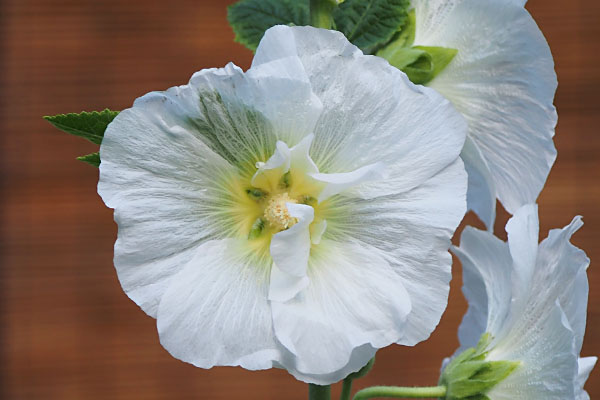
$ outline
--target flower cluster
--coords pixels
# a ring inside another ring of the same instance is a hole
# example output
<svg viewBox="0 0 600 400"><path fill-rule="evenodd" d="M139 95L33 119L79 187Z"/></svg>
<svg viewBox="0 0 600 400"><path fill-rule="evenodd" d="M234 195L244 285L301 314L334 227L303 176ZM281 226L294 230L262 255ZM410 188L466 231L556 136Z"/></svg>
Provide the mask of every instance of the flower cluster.
<svg viewBox="0 0 600 400"><path fill-rule="evenodd" d="M100 164L99 194L113 211L119 227L114 262L124 292L157 322L160 343L175 357L203 368L235 364L251 370L281 367L306 383L325 385L362 375L378 349L393 344L414 345L430 336L446 307L451 273L450 240L467 210L474 210L488 229L465 228L455 252L463 265L464 289L470 307L459 330L461 347L444 365L439 386L427 391L370 390L356 396L361 399L388 394L455 399L587 399L583 386L597 358L579 358L585 329L588 290L586 254L568 241L582 223L579 217L562 230L553 230L539 246L536 201L556 157L553 139L557 116L553 103L557 82L549 46L521 0L393 0L375 2L373 14L387 12L398 25L365 27L365 21L378 22L360 0L310 2L313 25L336 23L341 32L302 25L306 6L284 2L294 15L264 32L249 25L245 12L271 3L242 0L232 14L237 38L257 52L247 72L234 65L197 72L186 85L144 95L118 115L96 113L95 118L106 118L99 155L85 156L85 162ZM507 224L508 243L493 236L497 198L513 216ZM59 123L64 128L72 117L62 116ZM87 138L99 143L97 131Z"/></svg>

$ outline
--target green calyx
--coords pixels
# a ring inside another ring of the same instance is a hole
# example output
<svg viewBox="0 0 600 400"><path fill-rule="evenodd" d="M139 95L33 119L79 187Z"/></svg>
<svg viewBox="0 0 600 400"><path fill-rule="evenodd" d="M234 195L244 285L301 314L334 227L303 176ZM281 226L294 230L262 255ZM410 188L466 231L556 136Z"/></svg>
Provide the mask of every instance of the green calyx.
<svg viewBox="0 0 600 400"><path fill-rule="evenodd" d="M392 41L376 53L376 55L386 59L392 65L406 73L409 79L416 84L426 84L431 81L444 70L453 59L458 51L451 48L427 46L413 46L415 36L416 22L415 11L413 8L409 13L407 22Z"/></svg>
<svg viewBox="0 0 600 400"><path fill-rule="evenodd" d="M447 387L445 399L450 400L466 399L471 400L489 400L487 394L489 390L508 377L515 369L519 367L520 363L513 361L487 361L488 348L493 337L488 333L482 334L482 336L476 348L471 348L466 350L456 357L447 365L442 374L439 384Z"/></svg>

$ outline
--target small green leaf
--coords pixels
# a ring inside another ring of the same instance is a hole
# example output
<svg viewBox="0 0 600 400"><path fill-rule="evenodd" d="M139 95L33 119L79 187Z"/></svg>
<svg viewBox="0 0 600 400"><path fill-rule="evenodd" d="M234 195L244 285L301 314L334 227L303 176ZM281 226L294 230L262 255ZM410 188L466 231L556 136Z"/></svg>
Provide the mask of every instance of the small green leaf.
<svg viewBox="0 0 600 400"><path fill-rule="evenodd" d="M228 7L228 20L235 34L235 40L244 45L251 50L255 51L266 30L273 26L281 24L286 25L292 24L301 26L310 24L309 9L309 0L242 0Z"/></svg>
<svg viewBox="0 0 600 400"><path fill-rule="evenodd" d="M45 116L44 118L57 128L70 134L82 137L96 144L101 144L104 133L109 123L117 116L119 112L106 109L100 112L95 111L78 113L60 114L52 116Z"/></svg>
<svg viewBox="0 0 600 400"><path fill-rule="evenodd" d="M101 161L100 158L99 152L95 152L90 154L78 157L77 156L77 160L87 163L95 167L99 167Z"/></svg>
<svg viewBox="0 0 600 400"><path fill-rule="evenodd" d="M335 24L337 29L346 35L347 39L360 48L366 53L372 53L377 47L381 46L390 41L393 37L408 21L408 10L410 6L410 0L346 0L336 8L333 14Z"/></svg>

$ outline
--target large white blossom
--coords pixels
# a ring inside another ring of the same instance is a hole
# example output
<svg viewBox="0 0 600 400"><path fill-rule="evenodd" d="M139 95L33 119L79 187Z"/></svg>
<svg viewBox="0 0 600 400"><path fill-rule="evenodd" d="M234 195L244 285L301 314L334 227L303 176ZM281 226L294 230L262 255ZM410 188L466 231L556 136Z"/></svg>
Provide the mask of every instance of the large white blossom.
<svg viewBox="0 0 600 400"><path fill-rule="evenodd" d="M378 348L394 343L413 345L430 336L447 304L451 261L448 242L466 209L467 177L459 154L465 141L466 123L452 105L434 90L413 85L404 74L378 57L366 56L339 33L307 27L277 26L267 31L247 72L231 64L221 69L203 70L193 75L189 84L142 96L109 125L101 146L99 193L114 213L119 228L114 261L122 287L129 297L157 321L161 344L175 357L205 369L217 365L240 365L247 369L285 368L300 380L321 384L333 383L365 365Z"/></svg>
<svg viewBox="0 0 600 400"><path fill-rule="evenodd" d="M557 83L553 60L548 44L532 17L525 9L523 0L412 0L416 15L415 46L439 46L459 50L447 67L427 85L442 93L468 120L469 132L461 155L469 176L468 207L476 212L490 230L494 226L496 197L512 215L522 205L535 202L544 185L556 157L553 139L557 116L553 101Z"/></svg>
<svg viewBox="0 0 600 400"><path fill-rule="evenodd" d="M577 217L565 228L551 230L547 238L538 245L539 224L536 205L526 205L519 209L507 224L508 242L504 242L487 232L468 227L462 233L460 247L454 250L463 264L464 292L470 306L459 329L460 348L457 353L475 346L483 333L489 333L493 338L485 360L518 362L519 366L504 380L492 388L487 395L491 400L508 399L580 400L589 398L582 387L596 361L596 357L579 358L585 329L588 294L588 283L586 270L590 262L584 252L570 243L571 235L582 226L581 218Z"/></svg>

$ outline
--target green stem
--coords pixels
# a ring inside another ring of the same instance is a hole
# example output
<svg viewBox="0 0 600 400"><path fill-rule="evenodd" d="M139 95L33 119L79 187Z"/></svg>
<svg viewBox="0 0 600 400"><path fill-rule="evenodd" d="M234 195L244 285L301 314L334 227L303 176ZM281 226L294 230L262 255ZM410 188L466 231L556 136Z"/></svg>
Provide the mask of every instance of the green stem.
<svg viewBox="0 0 600 400"><path fill-rule="evenodd" d="M345 379L344 378L340 400L350 400L351 393L353 381L353 379L349 377Z"/></svg>
<svg viewBox="0 0 600 400"><path fill-rule="evenodd" d="M444 398L447 390L445 386L427 387L400 387L378 386L374 386L359 391L355 395L353 400L363 400L373 398L387 397L390 398Z"/></svg>
<svg viewBox="0 0 600 400"><path fill-rule="evenodd" d="M313 384L309 384L309 400L331 400L331 389L329 385L325 386L322 386Z"/></svg>
<svg viewBox="0 0 600 400"><path fill-rule="evenodd" d="M310 0L310 15L311 25L318 28L331 29L333 25L332 13L336 6L337 8L337 2L334 0Z"/></svg>

